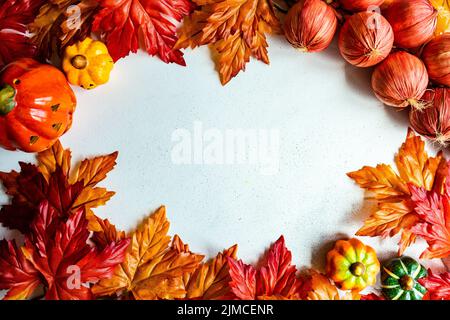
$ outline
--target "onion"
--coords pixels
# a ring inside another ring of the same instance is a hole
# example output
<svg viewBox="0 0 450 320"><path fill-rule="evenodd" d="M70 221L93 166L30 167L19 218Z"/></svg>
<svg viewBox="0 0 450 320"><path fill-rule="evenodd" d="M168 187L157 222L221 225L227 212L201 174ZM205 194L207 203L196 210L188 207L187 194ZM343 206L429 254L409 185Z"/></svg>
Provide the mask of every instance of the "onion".
<svg viewBox="0 0 450 320"><path fill-rule="evenodd" d="M420 100L427 88L429 80L426 68L422 61L418 58L404 51L399 51L389 55L383 62L376 67L372 77L372 87L377 97L384 103L391 106L399 108L404 108L411 106L421 110L424 106Z"/></svg>
<svg viewBox="0 0 450 320"><path fill-rule="evenodd" d="M394 39L394 35L391 27L387 20L381 14L374 12L360 12L347 19L340 32L339 39L339 48L342 55L349 63L359 67L369 67L377 64L386 58L392 50Z"/></svg>
<svg viewBox="0 0 450 320"><path fill-rule="evenodd" d="M343 8L347 10L355 12L364 11L371 7L379 7L383 4L384 0L339 0L340 3Z"/></svg>
<svg viewBox="0 0 450 320"><path fill-rule="evenodd" d="M431 4L429 0L397 0L385 9L384 15L391 25L394 31L395 37L395 44L400 47L407 48L415 48L422 45L432 38L436 29L437 19L437 11Z"/></svg>
<svg viewBox="0 0 450 320"><path fill-rule="evenodd" d="M427 91L422 98L427 104L427 108L423 110L418 110L412 109L410 112L410 121L411 125L416 132L443 145L447 145L450 140L450 89L446 88L437 88L432 91Z"/></svg>
<svg viewBox="0 0 450 320"><path fill-rule="evenodd" d="M337 20L335 12L331 7L321 0L305 0L297 3L288 12L284 25L285 35L288 41L296 48L304 52L318 52L327 48L330 44L336 32L337 26Z"/></svg>
<svg viewBox="0 0 450 320"><path fill-rule="evenodd" d="M430 78L435 82L443 85L450 86L450 33L446 33L437 37L428 43L425 47L423 51L422 56L424 62L427 68Z"/></svg>

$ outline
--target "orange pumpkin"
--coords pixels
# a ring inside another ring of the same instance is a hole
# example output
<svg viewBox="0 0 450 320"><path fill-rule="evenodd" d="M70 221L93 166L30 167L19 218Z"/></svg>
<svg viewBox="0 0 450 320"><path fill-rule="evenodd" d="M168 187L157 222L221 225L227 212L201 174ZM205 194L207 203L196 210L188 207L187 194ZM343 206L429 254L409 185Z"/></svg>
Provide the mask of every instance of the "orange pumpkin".
<svg viewBox="0 0 450 320"><path fill-rule="evenodd" d="M328 277L333 280L338 287L343 290L349 290L360 291L367 287L375 284L377 275L380 270L380 265L375 250L369 246L364 245L362 242L355 238L348 240L340 240L336 242L334 247L327 255L327 263L326 267Z"/></svg>
<svg viewBox="0 0 450 320"><path fill-rule="evenodd" d="M34 60L26 58L12 63L5 67L0 74L0 146L8 150L14 150L19 149L26 152L40 152L49 148L66 132L70 129L72 122L72 117L76 107L76 98L63 73L53 66L39 63Z"/></svg>

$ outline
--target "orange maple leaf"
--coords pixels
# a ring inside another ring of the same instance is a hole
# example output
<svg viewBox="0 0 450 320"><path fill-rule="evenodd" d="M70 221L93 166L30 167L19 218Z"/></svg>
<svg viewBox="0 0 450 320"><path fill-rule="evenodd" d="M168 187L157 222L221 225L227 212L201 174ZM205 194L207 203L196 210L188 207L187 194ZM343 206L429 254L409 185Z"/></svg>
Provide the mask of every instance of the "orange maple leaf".
<svg viewBox="0 0 450 320"><path fill-rule="evenodd" d="M140 225L138 229L130 236L131 242L123 263L116 269L112 278L103 280L93 287L93 293L98 296L126 295L131 294L133 298L140 300L169 299L180 299L186 296L185 284L183 280L187 273L191 273L196 270L204 256L191 253L188 247L182 243L179 238L175 237L173 245L169 246L171 239L167 234L170 224L166 217L166 207L161 207ZM105 222L102 226L107 229L100 232L100 235L94 236L95 241L111 237L108 242L119 235L111 224Z"/></svg>
<svg viewBox="0 0 450 320"><path fill-rule="evenodd" d="M389 165L381 164L375 167L366 166L359 170L348 174L356 183L367 191L367 199L377 201L378 205L375 210L365 222L363 227L357 231L358 236L373 236L392 237L401 232L401 238L399 244L399 256L403 253L409 245L415 241L416 237L411 231L411 227L415 225L419 219L411 199L411 193L407 185L410 184L430 190L443 190L446 162L441 152L435 157L429 157L425 150L423 140L409 129L406 139L395 158L398 173Z"/></svg>
<svg viewBox="0 0 450 320"><path fill-rule="evenodd" d="M232 246L232 247L217 254L215 258L205 263L202 263L192 275L190 275L188 280L186 283L186 299L209 300L229 299L233 297L229 284L231 282L231 278L229 272L228 257L235 259L237 251L237 245Z"/></svg>
<svg viewBox="0 0 450 320"><path fill-rule="evenodd" d="M252 56L265 63L269 63L266 34L280 31L279 21L274 12L272 2L268 0L192 0L199 7L191 16L186 18L179 34L179 39L175 47L180 48L194 47L205 45L211 45L216 55L216 60L222 84L226 84L242 70L245 70L245 66Z"/></svg>

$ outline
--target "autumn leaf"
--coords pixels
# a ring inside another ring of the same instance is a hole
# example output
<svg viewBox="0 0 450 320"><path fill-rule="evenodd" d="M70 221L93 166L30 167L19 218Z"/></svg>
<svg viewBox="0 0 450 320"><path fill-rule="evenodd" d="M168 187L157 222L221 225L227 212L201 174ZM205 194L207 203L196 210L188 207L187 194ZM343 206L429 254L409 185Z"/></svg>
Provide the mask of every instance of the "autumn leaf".
<svg viewBox="0 0 450 320"><path fill-rule="evenodd" d="M241 71L244 70L251 56L267 64L270 63L267 50L268 46L266 35L280 30L279 21L274 12L272 2L267 0L192 0L198 7L190 17L186 18L182 27L179 32L179 39L175 48L193 48L204 45L210 45L217 56L216 60L222 84L226 84Z"/></svg>
<svg viewBox="0 0 450 320"><path fill-rule="evenodd" d="M431 0L431 3L437 11L438 13L437 20L437 24L435 34L438 35L445 33L450 32L450 0Z"/></svg>
<svg viewBox="0 0 450 320"><path fill-rule="evenodd" d="M23 57L34 57L36 52L36 47L30 42L27 25L32 22L39 8L45 2L41 0L5 0L0 2L0 69L5 65Z"/></svg>
<svg viewBox="0 0 450 320"><path fill-rule="evenodd" d="M298 290L300 283L296 276L296 267L291 264L292 260L291 252L286 248L285 244L284 237L280 237L272 246L268 252L266 264L257 270L254 266L244 264L241 260L238 261L231 257L228 258L231 279L230 286L232 291L237 298L243 300L255 300L262 299L266 300L272 297L283 297L287 299L298 299Z"/></svg>
<svg viewBox="0 0 450 320"><path fill-rule="evenodd" d="M12 229L17 229L24 233L28 233L31 223L38 212L39 206L43 200L48 201L60 216L68 216L79 209L83 208L90 223L90 229L96 231L99 227L93 213L92 209L105 204L115 193L96 186L99 182L106 178L107 174L113 169L116 163L117 153L105 156L83 161L70 179L71 165L71 155L70 150L65 150L58 141L52 148L37 155L38 166L20 163L21 169L20 173L13 171L9 173L0 172L0 178L8 194L12 199L11 203L2 207L0 211L0 221L5 226Z"/></svg>
<svg viewBox="0 0 450 320"><path fill-rule="evenodd" d="M411 231L418 236L426 240L428 244L428 248L426 250L421 256L422 259L444 258L450 256L450 198L447 194L442 195L433 191L427 191L426 189L410 185L412 195L412 199L415 205L415 210L421 220L412 227Z"/></svg>
<svg viewBox="0 0 450 320"><path fill-rule="evenodd" d="M430 270L428 270L428 276L425 278L419 279L419 282L428 290L427 294L431 300L450 300L450 273L446 272L441 274L435 274Z"/></svg>
<svg viewBox="0 0 450 320"><path fill-rule="evenodd" d="M233 297L229 285L231 278L229 272L228 257L236 259L237 245L236 245L220 253L213 259L205 263L202 263L192 275L190 275L186 285L186 299L210 300L227 299Z"/></svg>
<svg viewBox="0 0 450 320"><path fill-rule="evenodd" d="M299 290L300 295L302 299L307 300L360 300L360 295L355 292L346 292L341 296L338 289L326 276L315 270L309 270L307 274L302 278L302 284Z"/></svg>
<svg viewBox="0 0 450 320"><path fill-rule="evenodd" d="M361 295L360 301L361 300L371 300L376 301L385 300L385 298L383 296L375 294L376 293L371 293L369 294Z"/></svg>
<svg viewBox="0 0 450 320"><path fill-rule="evenodd" d="M115 61L127 56L131 52L136 53L139 48L143 47L147 53L153 56L157 55L161 60L167 63L173 62L184 66L185 62L181 51L174 49L174 46L177 41L175 22L179 22L192 11L193 7L192 3L188 0L99 0L100 11L95 17L93 24L93 31L99 33L107 45L110 53Z"/></svg>
<svg viewBox="0 0 450 320"><path fill-rule="evenodd" d="M82 285L96 282L111 276L116 266L122 262L130 240L121 240L116 243L112 243L100 251L95 247L91 247L87 242L91 234L87 228L88 224L82 208L72 215L65 221L58 214L49 203L44 201L41 205L39 214L33 223L30 232L25 239L25 245L22 249L23 254L45 280L46 290L45 299L50 300L84 300L91 299L92 295L89 287Z"/></svg>
<svg viewBox="0 0 450 320"><path fill-rule="evenodd" d="M183 277L186 273L192 273L199 265L204 256L189 253L176 246L169 246L170 238L167 234L170 225L166 217L165 207L161 207L147 219L140 226L130 237L131 242L123 263L116 269L112 278L100 281L93 289L94 294L98 296L108 296L130 294L136 299L141 300L185 298L186 292ZM108 226L109 234L114 234ZM107 234L103 232L103 237Z"/></svg>
<svg viewBox="0 0 450 320"><path fill-rule="evenodd" d="M403 253L406 248L415 241L415 236L410 230L419 220L418 216L414 209L408 184L412 184L429 190L436 189L442 189L444 167L448 165L440 152L436 157L429 157L424 148L424 141L410 129L406 139L395 158L397 172L389 165L382 164L375 167L366 166L359 170L348 174L358 185L367 190L367 199L377 201L378 205L375 210L365 222L363 227L357 231L358 236L373 236L392 237L401 232L399 254Z"/></svg>
<svg viewBox="0 0 450 320"><path fill-rule="evenodd" d="M9 290L4 299L9 300L23 300L31 297L36 289L41 283L39 273L29 261L25 257L14 241L0 240L0 290Z"/></svg>
<svg viewBox="0 0 450 320"><path fill-rule="evenodd" d="M33 34L32 41L38 48L43 58L47 59L51 59L54 53L61 54L65 47L83 39L90 35L93 18L98 6L97 0L49 0L40 9L39 14L29 26L30 30Z"/></svg>
<svg viewBox="0 0 450 320"><path fill-rule="evenodd" d="M81 162L81 164L74 173L71 179L71 183L82 182L85 187L93 187L106 178L108 173L115 167L117 158L118 156L118 152L115 152L109 155L98 157L91 159L87 159Z"/></svg>

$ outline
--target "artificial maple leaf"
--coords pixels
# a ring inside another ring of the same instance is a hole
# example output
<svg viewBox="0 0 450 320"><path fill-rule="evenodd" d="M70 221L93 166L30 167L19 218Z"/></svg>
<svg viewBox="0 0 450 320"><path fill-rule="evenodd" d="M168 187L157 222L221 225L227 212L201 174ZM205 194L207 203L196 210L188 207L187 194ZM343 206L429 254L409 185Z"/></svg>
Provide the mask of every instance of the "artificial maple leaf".
<svg viewBox="0 0 450 320"><path fill-rule="evenodd" d="M38 48L43 58L47 59L51 59L56 48L59 55L65 47L83 39L90 35L93 18L98 6L97 0L49 0L40 9L39 14L29 26L33 36L32 41Z"/></svg>
<svg viewBox="0 0 450 320"><path fill-rule="evenodd" d="M370 293L370 294L361 295L360 301L361 300L372 300L377 301L384 300L386 299L382 296L378 295L374 293Z"/></svg>
<svg viewBox="0 0 450 320"><path fill-rule="evenodd" d="M37 155L38 166L20 163L21 169L20 173L13 171L9 173L0 172L0 179L3 183L7 194L12 197L11 204L5 205L0 209L0 221L5 226L12 229L17 229L24 233L28 233L31 223L38 212L40 203L45 200L51 204L60 216L67 216L81 208L85 209L87 217L90 222L90 229L96 231L99 227L96 223L92 209L105 204L115 193L95 186L106 177L107 173L113 169L116 163L117 153L84 161L70 179L70 167L71 155L70 151L64 149L58 141L52 148Z"/></svg>
<svg viewBox="0 0 450 320"><path fill-rule="evenodd" d="M37 48L30 42L27 26L34 18L36 13L44 2L41 0L1 0L0 5L0 69L5 65L20 58L27 57L34 57Z"/></svg>
<svg viewBox="0 0 450 320"><path fill-rule="evenodd" d="M174 49L174 46L177 41L175 21L179 22L192 11L193 7L192 3L188 0L99 0L100 11L95 17L93 24L93 31L99 33L107 45L110 53L115 61L127 56L131 52L136 53L140 46L144 48L148 54L157 56L166 63L174 62L184 66L185 62L181 51Z"/></svg>
<svg viewBox="0 0 450 320"><path fill-rule="evenodd" d="M427 294L431 300L450 300L450 273L446 272L441 274L435 274L430 270L428 270L428 276L425 278L419 279L419 282L428 290Z"/></svg>
<svg viewBox="0 0 450 320"><path fill-rule="evenodd" d="M450 32L450 0L430 0L431 3L437 11L438 12L437 19L437 24L435 34L438 35L445 33Z"/></svg>
<svg viewBox="0 0 450 320"><path fill-rule="evenodd" d="M140 226L130 237L131 242L123 263L116 269L112 278L101 281L93 287L93 292L98 296L111 296L115 294L131 293L134 298L139 300L184 298L186 294L183 280L183 276L196 270L204 256L189 253L174 246L169 246L170 238L167 234L170 225L166 217L165 207L161 207L147 219ZM114 235L109 226L109 234ZM108 233L102 232L104 236Z"/></svg>
<svg viewBox="0 0 450 320"><path fill-rule="evenodd" d="M406 248L415 241L415 235L411 232L410 228L420 220L414 210L414 205L411 200L411 194L407 184L411 183L428 190L437 189L442 189L443 180L442 176L446 170L442 170L447 164L441 152L435 157L429 157L424 148L424 141L409 128L406 139L395 158L398 174L393 170L391 166L383 164L373 167L366 166L359 170L348 174L359 186L367 190L368 199L377 201L378 205L376 209L365 222L364 226L356 234L360 236L373 236L391 237L401 232L399 254L403 253Z"/></svg>
<svg viewBox="0 0 450 320"><path fill-rule="evenodd" d="M102 279L112 276L115 267L122 262L129 243L128 239L112 243L102 250L92 247L87 242L91 232L87 229L88 223L85 217L84 210L80 209L65 220L60 217L57 212L48 202L44 201L41 205L39 214L33 223L30 232L25 239L25 245L22 249L23 254L44 279L47 290L45 297L49 300L86 300L92 298L90 288L82 284L94 283Z"/></svg>
<svg viewBox="0 0 450 320"><path fill-rule="evenodd" d="M237 261L231 257L228 258L231 279L230 286L233 293L238 299L245 300L270 299L270 297L283 297L287 299L298 299L298 290L300 283L296 276L296 267L291 264L292 260L291 252L286 248L283 235L272 245L268 253L266 264L258 270L252 266L244 264L241 260Z"/></svg>
<svg viewBox="0 0 450 320"><path fill-rule="evenodd" d="M274 12L272 2L268 0L192 0L197 6L197 10L189 17L185 19L184 23L179 33L179 38L175 48L193 48L204 45L211 45L217 57L217 63L222 84L226 84L241 71L245 70L245 66L252 56L265 63L269 63L266 34L280 31L279 21Z"/></svg>
<svg viewBox="0 0 450 320"><path fill-rule="evenodd" d="M213 259L205 263L202 263L193 274L189 275L188 281L185 280L186 286L186 299L210 300L227 299L233 297L229 284L231 280L228 262L228 257L236 259L237 245L236 245L220 253Z"/></svg>
<svg viewBox="0 0 450 320"><path fill-rule="evenodd" d="M360 300L360 295L356 292L346 292L342 297L339 293L338 289L326 276L315 270L309 270L306 275L303 276L301 286L299 290L300 297L305 300Z"/></svg>
<svg viewBox="0 0 450 320"><path fill-rule="evenodd" d="M425 259L444 258L450 256L450 197L446 194L442 195L433 191L427 191L426 189L410 185L412 195L412 199L415 205L415 210L421 220L412 227L411 231L418 236L422 237L428 243L428 247L425 252L422 253L421 258Z"/></svg>
<svg viewBox="0 0 450 320"><path fill-rule="evenodd" d="M110 243L119 241L126 238L126 232L117 230L115 226L107 219L103 220L98 217L94 217L97 219L97 223L100 227L98 231L94 232L94 233L91 239L99 248L103 248L107 247Z"/></svg>
<svg viewBox="0 0 450 320"><path fill-rule="evenodd" d="M31 297L36 289L41 283L41 279L38 272L34 267L24 256L21 250L17 248L16 242L12 241L0 240L0 290L9 290L4 299L9 300L23 300Z"/></svg>

